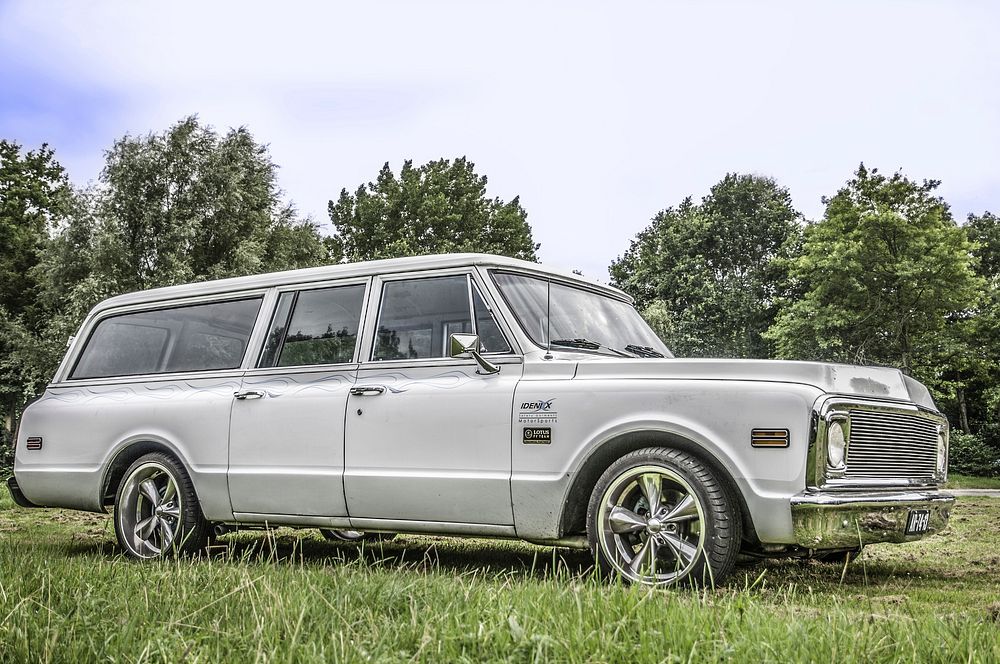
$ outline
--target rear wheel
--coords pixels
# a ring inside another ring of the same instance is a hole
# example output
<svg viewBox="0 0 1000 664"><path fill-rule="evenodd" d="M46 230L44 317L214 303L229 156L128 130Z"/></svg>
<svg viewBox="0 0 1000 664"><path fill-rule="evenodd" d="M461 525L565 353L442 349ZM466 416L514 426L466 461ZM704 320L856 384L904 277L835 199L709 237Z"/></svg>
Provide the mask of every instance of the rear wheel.
<svg viewBox="0 0 1000 664"><path fill-rule="evenodd" d="M724 486L704 464L690 454L666 448L647 448L627 454L609 467L595 485L588 509L588 537L590 545L602 571L628 581L653 586L664 586L676 584L711 585L721 583L734 567L741 540L741 524L735 502Z"/></svg>
<svg viewBox="0 0 1000 664"><path fill-rule="evenodd" d="M191 480L183 466L171 456L158 452L144 455L128 468L116 494L114 522L117 540L128 556L141 559L153 559L203 550L207 542L209 527L203 516Z"/></svg>

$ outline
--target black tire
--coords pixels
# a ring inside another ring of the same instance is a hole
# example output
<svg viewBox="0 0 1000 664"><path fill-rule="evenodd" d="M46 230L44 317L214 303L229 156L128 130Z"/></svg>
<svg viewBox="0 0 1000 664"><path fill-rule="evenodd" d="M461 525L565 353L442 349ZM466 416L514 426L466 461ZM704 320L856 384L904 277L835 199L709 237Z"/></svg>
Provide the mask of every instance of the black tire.
<svg viewBox="0 0 1000 664"><path fill-rule="evenodd" d="M126 471L116 493L114 521L117 540L124 551L130 557L146 560L194 553L203 550L207 544L210 528L202 513L193 484L184 466L168 453L154 452L140 457Z"/></svg>
<svg viewBox="0 0 1000 664"><path fill-rule="evenodd" d="M734 568L741 543L742 525L737 501L709 468L694 456L682 451L666 448L644 448L621 457L606 470L594 487L587 510L587 530L590 547L602 572L610 577L651 586L685 585L692 586L711 586L721 584ZM649 510L649 495L656 501L657 508Z"/></svg>
<svg viewBox="0 0 1000 664"><path fill-rule="evenodd" d="M347 542L367 542L388 541L394 539L397 535L392 533L368 532L349 530L325 529L318 529L323 536L328 541Z"/></svg>

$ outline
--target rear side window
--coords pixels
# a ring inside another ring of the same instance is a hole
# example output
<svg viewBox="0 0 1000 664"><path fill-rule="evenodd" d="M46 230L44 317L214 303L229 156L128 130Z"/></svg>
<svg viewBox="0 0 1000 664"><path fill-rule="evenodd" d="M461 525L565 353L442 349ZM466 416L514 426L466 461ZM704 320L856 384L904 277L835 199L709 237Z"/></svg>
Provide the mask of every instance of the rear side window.
<svg viewBox="0 0 1000 664"><path fill-rule="evenodd" d="M100 378L146 374L234 369L240 366L263 298L256 298L178 307L126 314L104 318L96 326L70 375L71 379Z"/></svg>
<svg viewBox="0 0 1000 664"><path fill-rule="evenodd" d="M280 297L258 367L281 367L345 363L353 361L365 291L364 284L284 293Z"/></svg>

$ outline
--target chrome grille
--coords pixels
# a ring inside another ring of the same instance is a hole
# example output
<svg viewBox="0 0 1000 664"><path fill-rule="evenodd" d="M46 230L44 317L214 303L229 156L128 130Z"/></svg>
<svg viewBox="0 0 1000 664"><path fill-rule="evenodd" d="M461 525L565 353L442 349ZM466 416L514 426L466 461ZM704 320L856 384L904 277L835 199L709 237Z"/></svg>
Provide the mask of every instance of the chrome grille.
<svg viewBox="0 0 1000 664"><path fill-rule="evenodd" d="M938 426L936 422L915 414L862 410L850 410L850 429L845 478L900 478L929 479L935 476L937 465Z"/></svg>

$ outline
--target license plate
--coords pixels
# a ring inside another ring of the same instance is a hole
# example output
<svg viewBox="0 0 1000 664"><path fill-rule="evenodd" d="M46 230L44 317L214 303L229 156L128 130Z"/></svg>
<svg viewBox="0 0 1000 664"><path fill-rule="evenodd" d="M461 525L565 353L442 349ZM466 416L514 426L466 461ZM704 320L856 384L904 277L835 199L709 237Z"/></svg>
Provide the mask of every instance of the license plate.
<svg viewBox="0 0 1000 664"><path fill-rule="evenodd" d="M908 515L905 531L905 535L919 535L927 532L929 526L930 510L911 510Z"/></svg>

